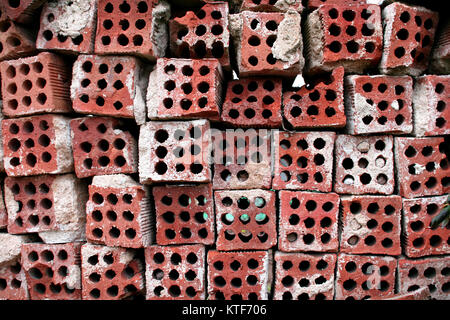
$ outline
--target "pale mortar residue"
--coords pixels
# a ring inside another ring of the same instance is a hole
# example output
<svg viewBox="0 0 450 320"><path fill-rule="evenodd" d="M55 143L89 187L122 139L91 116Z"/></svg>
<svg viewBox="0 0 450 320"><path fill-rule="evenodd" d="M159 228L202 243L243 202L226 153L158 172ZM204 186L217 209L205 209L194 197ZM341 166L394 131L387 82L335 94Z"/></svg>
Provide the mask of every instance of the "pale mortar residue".
<svg viewBox="0 0 450 320"><path fill-rule="evenodd" d="M284 18L279 25L277 31L277 37L272 47L272 53L275 59L278 59L287 62L291 65L296 63L296 61L300 61L300 69L303 69L304 61L301 53L302 51L301 17L297 11L290 10L284 14ZM286 69L289 66L285 66Z"/></svg>
<svg viewBox="0 0 450 320"><path fill-rule="evenodd" d="M94 176L92 181L92 185L95 186L105 188L126 188L131 187L140 186L134 179L127 175L123 174L117 174L115 175L110 175Z"/></svg>
<svg viewBox="0 0 450 320"><path fill-rule="evenodd" d="M321 19L320 15L319 10L315 10L315 11L308 15L306 23L306 42L307 48L306 53L309 64L308 68L313 69L320 66L323 61L324 37L324 30Z"/></svg>
<svg viewBox="0 0 450 320"><path fill-rule="evenodd" d="M58 244L74 242L80 242L86 241L85 230L84 224L83 226L82 224L78 230L55 231L47 231L38 233L39 237L43 240L44 243L49 244Z"/></svg>
<svg viewBox="0 0 450 320"><path fill-rule="evenodd" d="M62 116L53 116L53 125L55 133L54 143L56 151L57 163L57 169L53 173L61 173L72 172L74 169L72 150L71 139L71 132L69 124L70 119Z"/></svg>
<svg viewBox="0 0 450 320"><path fill-rule="evenodd" d="M87 199L87 192L86 188L76 188L81 182L72 174L65 175L57 176L53 182L52 187L54 191L54 212L58 230L63 231L74 231L83 227L84 227L85 217L85 210L77 204L83 200Z"/></svg>
<svg viewBox="0 0 450 320"><path fill-rule="evenodd" d="M431 120L432 112L435 113L429 107L433 102L438 103L434 101L430 101L434 95L432 94L433 90L432 86L427 82L422 82L419 77L419 81L416 82L412 96L414 125L413 128L413 134L420 137L424 136L427 132L432 130L432 124L433 124Z"/></svg>
<svg viewBox="0 0 450 320"><path fill-rule="evenodd" d="M152 119L158 117L158 110L159 104L163 101L164 93L163 84L162 75L159 68L160 64L157 64L156 68L150 73L147 90L146 100L147 104L147 113L149 118Z"/></svg>
<svg viewBox="0 0 450 320"><path fill-rule="evenodd" d="M0 233L0 243L2 244L0 247L0 267L13 262L20 257L22 244L27 243L31 241L28 235L14 235L6 233Z"/></svg>
<svg viewBox="0 0 450 320"><path fill-rule="evenodd" d="M51 10L59 12L59 17L52 22L52 28L56 34L67 36L74 38L80 35L83 30L90 24L92 23L96 9L94 1L88 0L61 0L57 1L49 1L48 6Z"/></svg>
<svg viewBox="0 0 450 320"><path fill-rule="evenodd" d="M64 279L64 281L69 289L81 289L81 268L76 265L72 265L68 267L68 274Z"/></svg>
<svg viewBox="0 0 450 320"><path fill-rule="evenodd" d="M169 33L168 22L170 18L171 13L170 6L165 0L160 0L158 4L153 8L152 13L152 24L151 37L152 45L155 56L159 57L163 57L167 48L169 41Z"/></svg>
<svg viewBox="0 0 450 320"><path fill-rule="evenodd" d="M286 11L290 9L290 7L296 3L296 1L299 1L300 3L300 0L279 0L273 5L281 11Z"/></svg>

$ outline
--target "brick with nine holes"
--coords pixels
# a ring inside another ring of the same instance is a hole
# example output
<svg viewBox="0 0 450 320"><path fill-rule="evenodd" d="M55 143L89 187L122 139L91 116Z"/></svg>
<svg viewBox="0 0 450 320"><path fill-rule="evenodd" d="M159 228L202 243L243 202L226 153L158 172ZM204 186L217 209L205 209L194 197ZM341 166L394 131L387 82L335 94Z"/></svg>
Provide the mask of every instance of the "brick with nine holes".
<svg viewBox="0 0 450 320"><path fill-rule="evenodd" d="M289 10L293 10L297 11L301 13L304 8L301 0L286 1L282 0L281 1L275 0L243 0L240 6L238 11L247 11L276 12L280 11L284 12Z"/></svg>
<svg viewBox="0 0 450 320"><path fill-rule="evenodd" d="M46 0L11 0L9 1L5 1L2 5L5 12L8 17L13 20L23 24L28 24L38 17L36 17L40 7Z"/></svg>
<svg viewBox="0 0 450 320"><path fill-rule="evenodd" d="M35 41L32 36L27 29L21 26L16 24L8 19L7 20L5 15L5 20L1 19L0 24L0 47L2 47L2 51L0 53L0 61L14 59L18 59L19 57L32 55L36 52L36 48Z"/></svg>

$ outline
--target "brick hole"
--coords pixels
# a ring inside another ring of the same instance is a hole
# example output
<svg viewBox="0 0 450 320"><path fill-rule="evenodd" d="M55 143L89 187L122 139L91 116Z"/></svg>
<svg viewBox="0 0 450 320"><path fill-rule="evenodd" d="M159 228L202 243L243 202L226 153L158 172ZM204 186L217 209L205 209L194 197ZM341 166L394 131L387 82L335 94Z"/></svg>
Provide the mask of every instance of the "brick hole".
<svg viewBox="0 0 450 320"><path fill-rule="evenodd" d="M260 22L259 20L255 19L253 19L250 24L251 29L255 30L258 26Z"/></svg>
<svg viewBox="0 0 450 320"><path fill-rule="evenodd" d="M248 58L248 62L253 66L259 65L258 64L258 58L255 56L251 56Z"/></svg>
<svg viewBox="0 0 450 320"><path fill-rule="evenodd" d="M397 47L394 51L394 55L398 58L402 58L405 54L406 53L404 48L402 47Z"/></svg>
<svg viewBox="0 0 450 320"><path fill-rule="evenodd" d="M341 28L336 24L334 23L330 25L329 30L330 35L335 36L336 36L336 37L340 35L341 31Z"/></svg>
<svg viewBox="0 0 450 320"><path fill-rule="evenodd" d="M117 39L118 43L122 46L127 46L129 44L129 40L128 37L123 34L120 34L118 38Z"/></svg>
<svg viewBox="0 0 450 320"><path fill-rule="evenodd" d="M113 26L113 22L110 20L108 19L103 22L103 27L107 30L111 29Z"/></svg>
<svg viewBox="0 0 450 320"><path fill-rule="evenodd" d="M206 45L206 43L202 40L198 41L197 41L194 46L194 51L196 55L197 58L204 58L207 52Z"/></svg>
<svg viewBox="0 0 450 320"><path fill-rule="evenodd" d="M361 31L364 37L365 36L372 36L374 34L375 30L374 26L375 25L371 24L364 23L362 28Z"/></svg>
<svg viewBox="0 0 450 320"><path fill-rule="evenodd" d="M346 46L347 50L351 53L356 53L359 49L359 45L356 41L352 40L348 42L347 41Z"/></svg>
<svg viewBox="0 0 450 320"><path fill-rule="evenodd" d="M223 32L223 28L222 26L217 24L218 25L214 25L211 29L212 34L218 36L222 34Z"/></svg>
<svg viewBox="0 0 450 320"><path fill-rule="evenodd" d="M10 83L12 84L9 84L7 88L7 92L13 95L17 92L17 85L14 83Z"/></svg>
<svg viewBox="0 0 450 320"><path fill-rule="evenodd" d="M357 30L354 26L348 26L346 29L346 31L347 35L352 36L354 36L356 34ZM363 33L364 35L364 26L362 31Z"/></svg>

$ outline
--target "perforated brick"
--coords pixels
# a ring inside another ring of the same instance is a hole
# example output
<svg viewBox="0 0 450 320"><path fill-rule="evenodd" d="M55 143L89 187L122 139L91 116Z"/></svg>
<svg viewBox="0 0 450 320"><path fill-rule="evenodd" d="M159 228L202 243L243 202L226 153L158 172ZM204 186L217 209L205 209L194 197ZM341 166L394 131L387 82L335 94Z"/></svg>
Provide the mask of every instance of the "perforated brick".
<svg viewBox="0 0 450 320"><path fill-rule="evenodd" d="M338 250L338 220L340 199L338 195L334 193L329 193L325 194L308 192L290 191L283 190L279 192L280 202L279 231L278 239L279 241L279 250L288 252L299 251L334 252Z"/></svg>
<svg viewBox="0 0 450 320"><path fill-rule="evenodd" d="M435 45L433 49L429 68L430 68L431 73L442 74L450 74L450 20L446 20L436 35L435 41Z"/></svg>
<svg viewBox="0 0 450 320"><path fill-rule="evenodd" d="M92 53L94 49L95 32L96 28L97 0L57 0L59 1L50 0L45 3L42 10L39 31L36 42L37 49L48 49L79 53Z"/></svg>
<svg viewBox="0 0 450 320"><path fill-rule="evenodd" d="M383 8L384 39L383 54L379 68L382 73L393 74L409 74L413 76L418 76L427 69L431 52L433 46L435 33L439 18L438 13L419 6L411 6L401 3L393 3Z"/></svg>
<svg viewBox="0 0 450 320"><path fill-rule="evenodd" d="M429 75L418 78L415 85L413 97L414 119L414 134L417 136L430 136L450 134L450 105L450 76L443 76Z"/></svg>
<svg viewBox="0 0 450 320"><path fill-rule="evenodd" d="M9 0L3 2L3 6L7 16L13 20L22 23L31 23L34 19L38 18L37 15L38 11L41 6L46 0Z"/></svg>
<svg viewBox="0 0 450 320"><path fill-rule="evenodd" d="M330 192L332 188L333 151L336 134L333 132L274 132L275 151L274 160L274 178L272 184L274 189L286 189L309 190L326 192Z"/></svg>
<svg viewBox="0 0 450 320"><path fill-rule="evenodd" d="M5 116L12 117L16 117L41 113L67 113L72 110L69 90L71 77L70 72L70 65L61 57L52 53L44 52L36 56L15 60L5 61L0 64L0 71L3 75L2 82L3 112Z"/></svg>
<svg viewBox="0 0 450 320"><path fill-rule="evenodd" d="M274 300L291 300L295 299L302 300L333 300L334 294L334 274L336 263L336 254L313 254L289 253L275 252L275 281Z"/></svg>
<svg viewBox="0 0 450 320"><path fill-rule="evenodd" d="M19 260L17 262L11 265L5 266L0 267L0 300L29 300L29 296L27 286L26 277L22 267Z"/></svg>
<svg viewBox="0 0 450 320"><path fill-rule="evenodd" d="M148 122L141 127L139 141L139 166L140 182L145 184L155 182L209 182L211 179L211 174L209 166L210 148L211 139L209 129L209 122L206 120L194 120L196 121L174 122Z"/></svg>
<svg viewBox="0 0 450 320"><path fill-rule="evenodd" d="M93 243L130 248L138 248L150 246L154 235L153 218L151 214L151 205L148 192L145 188L126 175L110 175L108 176L95 176L91 185L89 185L89 199L86 204L86 212L87 216L86 227L87 239Z"/></svg>
<svg viewBox="0 0 450 320"><path fill-rule="evenodd" d="M346 112L348 120L347 132L351 134L394 133L411 133L413 128L411 96L412 98L413 81L411 77L405 76L398 77L377 75L373 76L360 76L354 75L345 77L346 93Z"/></svg>
<svg viewBox="0 0 450 320"><path fill-rule="evenodd" d="M367 256L355 255L339 254L337 266L335 294L335 299L340 300L362 300L380 297L390 297L394 295L395 277L397 265L397 259L385 256Z"/></svg>
<svg viewBox="0 0 450 320"><path fill-rule="evenodd" d="M48 175L18 178L8 177L5 180L4 189L6 206L8 213L8 232L14 234L37 232L58 231L78 233L81 237L84 233L85 223L85 202L87 199L87 188L85 184L79 180L72 174L67 174L63 175Z"/></svg>
<svg viewBox="0 0 450 320"><path fill-rule="evenodd" d="M378 5L364 4L353 5L349 2L338 5L323 5L309 15L306 21L305 40L306 49L305 53L308 63L307 68L308 72L313 73L321 71L330 71L339 66L344 66L346 71L350 73L361 73L366 70L377 66L381 58L382 50L382 42L383 36L382 31L380 7Z"/></svg>
<svg viewBox="0 0 450 320"><path fill-rule="evenodd" d="M132 249L116 248L86 243L81 247L82 265L82 300L118 300L127 298L131 298L144 292L145 285L144 274L144 264L136 255L136 251Z"/></svg>
<svg viewBox="0 0 450 320"><path fill-rule="evenodd" d="M138 161L137 158L137 144L134 138L128 130L124 123L117 119L104 117L87 117L75 119L70 122L75 169L75 172L78 178L83 178L95 175L103 175L125 173L133 173L137 172Z"/></svg>
<svg viewBox="0 0 450 320"><path fill-rule="evenodd" d="M438 257L434 258L420 259L415 260L405 259L399 259L398 264L399 287L399 292L404 294L417 292L419 290L426 288L428 289L432 299L443 300L449 300L450 298L448 293L450 289L450 257Z"/></svg>
<svg viewBox="0 0 450 320"><path fill-rule="evenodd" d="M300 12L304 9L303 5L301 0L287 0L289 1L283 0L243 0L240 9L242 11L253 11L270 12L274 11L275 12L280 11L284 12L290 10L294 10Z"/></svg>
<svg viewBox="0 0 450 320"><path fill-rule="evenodd" d="M221 300L268 300L269 289L272 279L272 255L271 251L224 252L210 250L207 257L208 273L207 277L208 285L208 299Z"/></svg>
<svg viewBox="0 0 450 320"><path fill-rule="evenodd" d="M212 136L213 140L214 156L214 170L213 189L251 189L255 188L270 189L272 178L271 171L271 133L265 129L261 129L257 130L253 129L242 130L238 130L214 131Z"/></svg>
<svg viewBox="0 0 450 320"><path fill-rule="evenodd" d="M335 158L336 165L335 170L336 177L334 187L334 191L338 193L349 194L373 194L375 193L388 195L393 193L394 189L394 172L393 149L393 140L392 136L362 136L338 135L336 139Z"/></svg>
<svg viewBox="0 0 450 320"><path fill-rule="evenodd" d="M170 59L164 58L157 61L156 67L150 76L147 92L147 99L148 117L151 119L187 119L200 118L219 119L219 111L222 105L222 90L223 72L218 60L214 59L190 60L192 59Z"/></svg>
<svg viewBox="0 0 450 320"><path fill-rule="evenodd" d="M294 76L301 72L303 68L304 62L302 51L303 46L301 34L301 17L298 12L292 11L285 13L272 12L268 13L264 12L255 12L245 11L230 17L230 29L233 37L236 54L237 63L240 76L244 77L256 75L261 76L277 75L280 76Z"/></svg>
<svg viewBox="0 0 450 320"><path fill-rule="evenodd" d="M404 197L409 198L424 196L441 195L450 191L450 173L449 160L445 152L449 147L443 138L438 137L434 138L417 138L395 137L395 156L400 195Z"/></svg>
<svg viewBox="0 0 450 320"><path fill-rule="evenodd" d="M402 253L400 240L401 226L402 198L398 196L345 196L341 198L343 210L342 211L342 231L340 237L340 252L356 254L375 254L398 255Z"/></svg>
<svg viewBox="0 0 450 320"><path fill-rule="evenodd" d="M7 18L0 22L0 48L3 48L0 52L0 61L11 59L16 59L20 57L34 54L36 52L36 48L35 41L30 33L26 29L21 26L17 25L13 22Z"/></svg>
<svg viewBox="0 0 450 320"><path fill-rule="evenodd" d="M338 67L332 71L331 75L317 80L313 84L304 86L295 91L286 91L283 95L283 106L284 104L283 114L286 119L293 128L318 128L323 127L340 128L345 126L346 120L344 106L344 90L343 86L344 80L344 67Z"/></svg>
<svg viewBox="0 0 450 320"><path fill-rule="evenodd" d="M206 288L205 277L205 247L201 245L185 245L183 246L151 246L145 249L146 271L146 296L148 300L204 300Z"/></svg>
<svg viewBox="0 0 450 320"><path fill-rule="evenodd" d="M69 124L69 119L65 117L54 115L42 115L38 116L2 120L2 128L5 172L9 176L25 176L43 174L52 174L65 173L73 171L73 162Z"/></svg>
<svg viewBox="0 0 450 320"><path fill-rule="evenodd" d="M53 244L54 245L34 243L22 245L21 257L22 265L26 275L28 288L31 300L81 300L81 281L80 277L81 271L81 264L80 253L81 243Z"/></svg>
<svg viewBox="0 0 450 320"><path fill-rule="evenodd" d="M242 127L269 127L273 128L280 127L282 123L281 110L282 84L281 79L273 78L249 78L232 81L228 83L225 101L222 109L221 120L232 125Z"/></svg>
<svg viewBox="0 0 450 320"><path fill-rule="evenodd" d="M424 256L448 254L450 247L449 226L442 228L441 226L431 229L430 224L433 218L438 215L446 202L447 196L443 196L422 198L410 199L403 199L403 207L404 217L403 222L405 238L405 254L409 257L415 258Z"/></svg>
<svg viewBox="0 0 450 320"><path fill-rule="evenodd" d="M199 243L207 245L212 245L215 241L215 226L213 197L211 184L196 186L162 186L153 188L153 195L156 212L156 224L157 228L156 237L156 242L161 245Z"/></svg>
<svg viewBox="0 0 450 320"><path fill-rule="evenodd" d="M199 59L208 58L214 58L218 59L222 67L229 69L230 67L229 47L230 37L228 15L229 11L227 2L217 1L208 1L199 10L183 12L181 16L175 17L169 21L170 37L170 51L174 57Z"/></svg>

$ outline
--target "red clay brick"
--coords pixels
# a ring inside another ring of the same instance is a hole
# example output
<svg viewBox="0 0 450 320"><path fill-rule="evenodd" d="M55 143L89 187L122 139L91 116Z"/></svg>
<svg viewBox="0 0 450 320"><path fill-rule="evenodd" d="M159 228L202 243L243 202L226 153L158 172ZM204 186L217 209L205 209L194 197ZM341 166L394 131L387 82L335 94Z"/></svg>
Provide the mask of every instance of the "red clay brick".
<svg viewBox="0 0 450 320"><path fill-rule="evenodd" d="M73 162L69 124L69 118L56 115L42 115L37 116L13 119L8 119L2 120L3 145L5 166L5 170L8 176L25 176L43 174L52 174L65 173L73 171Z"/></svg>
<svg viewBox="0 0 450 320"><path fill-rule="evenodd" d="M208 285L208 299L221 300L267 300L270 289L269 287L272 281L272 255L271 251L224 252L210 250L207 257L208 273L207 277Z"/></svg>
<svg viewBox="0 0 450 320"><path fill-rule="evenodd" d="M26 275L28 288L31 300L81 300L81 281L80 277L81 271L81 266L80 253L81 243L52 244L54 245L36 243L22 244L21 257L21 262Z"/></svg>
<svg viewBox="0 0 450 320"><path fill-rule="evenodd" d="M380 75L370 76L351 75L346 77L345 82L347 92L346 101L346 108L348 119L348 126L347 132L351 134L392 133L411 133L413 128L412 119L412 105L413 79L408 76L397 77Z"/></svg>
<svg viewBox="0 0 450 320"><path fill-rule="evenodd" d="M383 8L384 34L384 41L383 54L379 68L382 73L393 74L409 74L413 76L417 76L424 72L428 67L429 59L433 45L435 33L439 18L437 13L422 7L416 6L410 6L400 3L393 3Z"/></svg>
<svg viewBox="0 0 450 320"><path fill-rule="evenodd" d="M289 253L275 252L275 281L274 300L291 300L295 299L302 300L333 300L334 294L334 275L336 263L336 254L315 254Z"/></svg>
<svg viewBox="0 0 450 320"><path fill-rule="evenodd" d="M2 95L4 100L3 109L4 116L12 117L16 117L41 113L66 113L70 112L72 103L70 99L70 67L64 60L64 58L49 52L43 52L36 56L15 60L5 61L0 64L0 72L4 75L2 78Z"/></svg>
<svg viewBox="0 0 450 320"><path fill-rule="evenodd" d="M138 161L137 156L137 144L134 138L123 123L118 119L103 117L88 117L75 119L70 122L75 169L75 172L78 178L83 178L95 175L103 175L125 173L133 173L137 172Z"/></svg>
<svg viewBox="0 0 450 320"><path fill-rule="evenodd" d="M132 249L116 248L86 243L81 247L82 267L82 300L118 300L128 298L143 293L145 288L144 269L144 263L136 255L136 251Z"/></svg>
<svg viewBox="0 0 450 320"><path fill-rule="evenodd" d="M448 254L450 247L450 240L448 228L438 227L432 230L430 227L431 220L439 213L446 202L447 196L443 196L411 199L403 199L403 204L404 220L403 220L405 239L405 254L409 257L413 258L431 255L437 255Z"/></svg>
<svg viewBox="0 0 450 320"><path fill-rule="evenodd" d="M425 136L446 135L450 134L450 106L450 77L449 75L443 76L429 75L418 78L415 85L413 98L414 116L414 134L417 136Z"/></svg>
<svg viewBox="0 0 450 320"><path fill-rule="evenodd" d="M290 11L286 13L271 12L267 13L245 11L241 13L231 16L231 20L230 27L235 43L237 62L240 76L244 77L251 76L294 76L301 72L304 62L302 51L303 46L302 41L300 24L301 20L300 14L294 11Z"/></svg>
<svg viewBox="0 0 450 320"><path fill-rule="evenodd" d="M342 229L340 237L340 252L356 254L374 254L397 255L402 254L400 241L401 227L402 198L398 196L346 196L341 198L343 210L342 213Z"/></svg>
<svg viewBox="0 0 450 320"><path fill-rule="evenodd" d="M442 74L450 74L450 20L447 19L444 23L442 27L436 36L435 41L435 46L433 49L429 68L430 68L431 73Z"/></svg>
<svg viewBox="0 0 450 320"><path fill-rule="evenodd" d="M335 299L340 300L360 300L371 299L381 297L390 297L394 295L395 277L397 265L397 259L385 256L361 256L355 255L339 254L338 257L335 292L336 291Z"/></svg>
<svg viewBox="0 0 450 320"><path fill-rule="evenodd" d="M29 297L25 273L21 265L19 260L14 264L0 267L0 300L29 300Z"/></svg>
<svg viewBox="0 0 450 320"><path fill-rule="evenodd" d="M234 250L265 250L269 249L277 244L276 218L275 199L275 192L255 189L251 190L226 190L214 192L217 232L216 249L227 251Z"/></svg>
<svg viewBox="0 0 450 320"><path fill-rule="evenodd" d="M79 1L63 0L58 1L49 1L45 3L41 14L40 27L36 42L37 49L56 50L78 53L92 53L94 49L95 32L96 26L97 4L97 0L83 0Z"/></svg>
<svg viewBox="0 0 450 320"><path fill-rule="evenodd" d="M338 193L347 194L371 194L376 193L389 195L393 193L394 189L394 172L393 149L393 140L392 136L362 136L338 135L336 139L335 158L336 165L335 170L336 179L334 186L334 191Z"/></svg>
<svg viewBox="0 0 450 320"><path fill-rule="evenodd" d="M110 246L117 246L129 248L139 248L146 247L151 244L153 236L153 228L151 211L151 205L148 192L145 188L137 183L130 177L123 175L110 175L106 176L95 176L91 185L89 185L89 199L86 205L86 212L87 216L86 227L87 238L90 242Z"/></svg>
<svg viewBox="0 0 450 320"><path fill-rule="evenodd" d="M363 71L377 66L382 54L382 42L383 36L382 31L380 6L376 5L364 4L355 5L347 3L338 5L325 5L321 6L315 11L309 15L306 21L306 34L305 39L306 47L305 54L308 59L307 72L314 73L320 71L330 71L339 66L344 66L347 73L362 73Z"/></svg>
<svg viewBox="0 0 450 320"><path fill-rule="evenodd" d="M211 172L209 167L210 147L211 142L209 124L208 120L193 120L195 121L173 122L158 122L154 121L148 122L141 127L139 141L139 166L140 182L144 184L159 182L209 182L211 179Z"/></svg>
<svg viewBox="0 0 450 320"><path fill-rule="evenodd" d="M288 91L283 94L284 116L289 123L295 128L317 128L324 127L341 128L346 126L346 119L344 107L344 90L343 86L344 78L344 67L338 67L332 71L331 76L319 80L310 86L304 86L296 91Z"/></svg>
<svg viewBox="0 0 450 320"><path fill-rule="evenodd" d="M206 287L205 278L205 247L201 245L185 245L183 246L151 246L145 249L146 271L146 298L149 300L204 300Z"/></svg>
<svg viewBox="0 0 450 320"><path fill-rule="evenodd" d="M36 48L35 41L31 35L26 29L21 26L17 25L11 21L7 18L0 22L0 47L3 49L0 53L0 61L11 59L17 59L23 56L28 56L33 54L36 52Z"/></svg>
<svg viewBox="0 0 450 320"><path fill-rule="evenodd" d="M243 0L242 5L241 3L240 11L247 11L276 12L280 11L284 12L290 10L294 10L302 13L303 7L301 0L274 0Z"/></svg>
<svg viewBox="0 0 450 320"><path fill-rule="evenodd" d="M333 151L336 134L333 132L274 132L275 154L273 189L285 189L310 190L314 191L331 192L332 188Z"/></svg>
<svg viewBox="0 0 450 320"><path fill-rule="evenodd" d="M222 111L221 121L240 127L268 127L272 128L281 127L282 122L281 111L282 87L281 79L273 78L250 78L246 79L242 79L229 82Z"/></svg>
<svg viewBox="0 0 450 320"><path fill-rule="evenodd" d="M213 189L253 189L257 188L270 189L272 178L271 171L271 134L265 129L261 129L257 130L253 129L239 130L214 131L212 136L213 140L214 156L214 170Z"/></svg>
<svg viewBox="0 0 450 320"><path fill-rule="evenodd" d="M395 157L397 170L397 176L399 183L400 190L399 191L401 196L409 198L424 196L440 195L450 192L450 169L445 151L449 148L444 139L439 137L433 138L417 138L395 137Z"/></svg>
<svg viewBox="0 0 450 320"><path fill-rule="evenodd" d="M351 0L347 1L339 0L308 0L308 9L316 9L322 5L326 4L329 5L339 6L343 4L344 2L348 4L349 5L357 5L366 4L368 0Z"/></svg>
<svg viewBox="0 0 450 320"><path fill-rule="evenodd" d="M215 243L215 233L213 196L212 189L210 184L196 186L159 186L153 188L153 195L156 212L156 242L160 245L182 244L197 243L211 245Z"/></svg>
<svg viewBox="0 0 450 320"><path fill-rule="evenodd" d="M407 259L399 259L398 264L398 272L399 284L398 289L400 294L414 293L422 289L427 288L432 299L443 300L449 300L450 280L450 257L434 257L430 258L413 260Z"/></svg>
<svg viewBox="0 0 450 320"><path fill-rule="evenodd" d="M409 293L403 294L398 294L388 298L382 298L384 297L371 299L369 300L397 300L401 301L406 300L429 300L430 298L430 291L427 286L417 290Z"/></svg>
<svg viewBox="0 0 450 320"><path fill-rule="evenodd" d="M280 200L279 233L279 250L288 252L297 251L334 252L337 251L339 242L338 237L339 195L332 193L323 194L318 193L282 190L279 194Z"/></svg>
<svg viewBox="0 0 450 320"><path fill-rule="evenodd" d="M222 90L223 72L218 60L214 59L193 60L189 59L173 59L162 58L157 61L156 67L150 76L147 92L147 99L148 117L151 119L182 119L205 118L219 120L219 111L222 104Z"/></svg>
<svg viewBox="0 0 450 320"><path fill-rule="evenodd" d="M34 19L38 18L37 15L39 9L46 0L10 0L3 2L3 6L7 16L13 20L18 22L27 24L33 22Z"/></svg>
<svg viewBox="0 0 450 320"><path fill-rule="evenodd" d="M174 57L199 59L208 58L216 58L224 68L230 69L229 45L230 39L228 16L229 11L227 2L217 1L209 1L202 6L198 11L191 11L183 12L181 16L173 18L169 23L170 35L170 51Z"/></svg>

